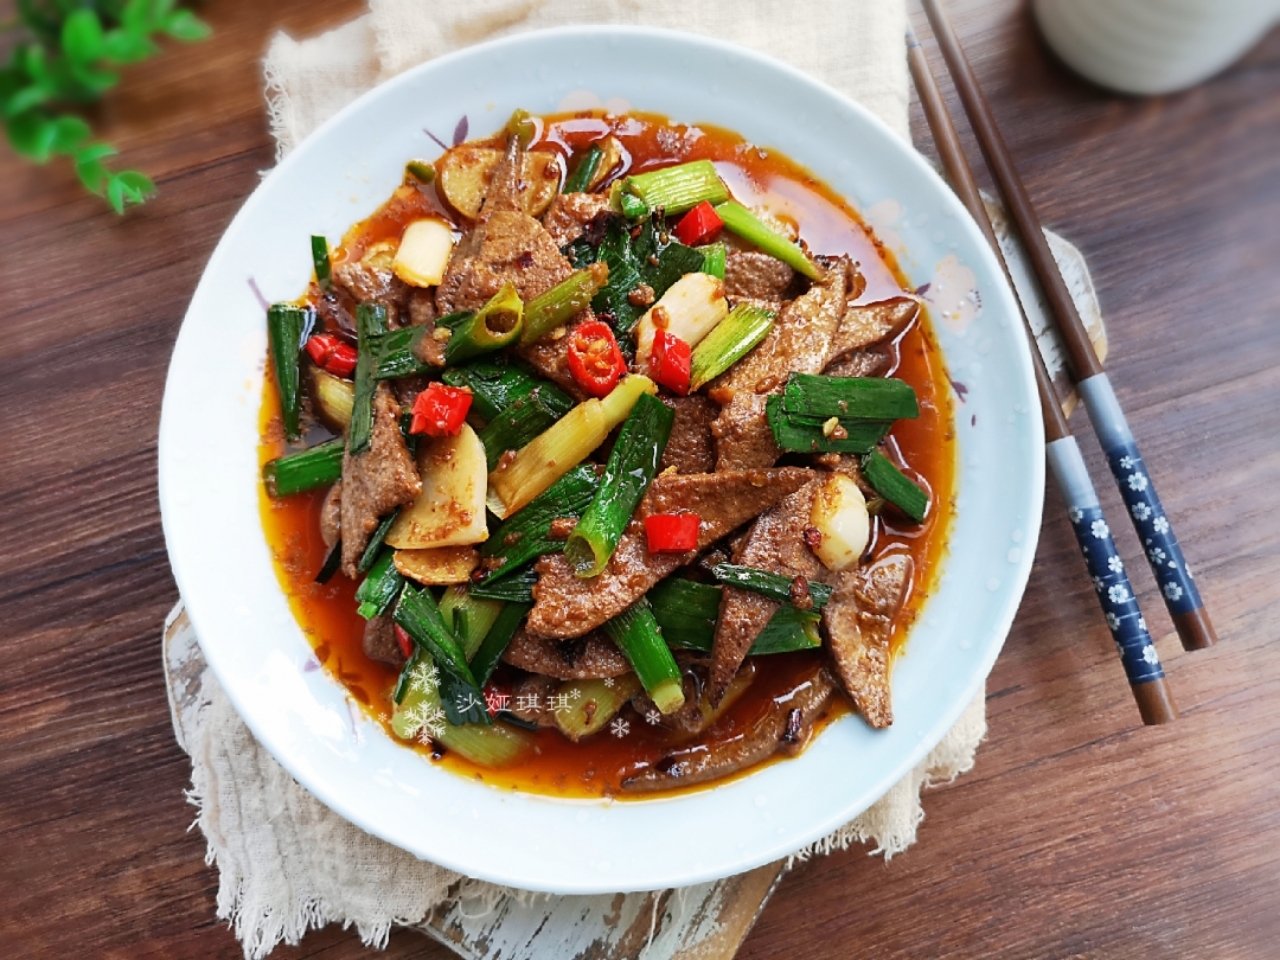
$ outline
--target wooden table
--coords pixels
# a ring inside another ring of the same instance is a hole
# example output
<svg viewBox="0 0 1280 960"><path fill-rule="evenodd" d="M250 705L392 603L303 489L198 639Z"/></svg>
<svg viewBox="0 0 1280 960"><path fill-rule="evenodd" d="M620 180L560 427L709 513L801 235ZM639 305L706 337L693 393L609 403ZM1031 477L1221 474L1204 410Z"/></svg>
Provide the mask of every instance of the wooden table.
<svg viewBox="0 0 1280 960"><path fill-rule="evenodd" d="M887 864L859 849L804 865L784 882L741 952L747 958L999 956L1004 957L1274 957L1280 949L1280 661L1280 412L1280 32L1220 78L1183 95L1142 101L1111 97L1079 81L1045 53L1022 6L1010 0L954 0L955 20L1043 218L1088 255L1110 327L1113 376L1224 641L1215 650L1182 653L1128 528L1118 532L1184 716L1168 728L1142 729L1054 490L1025 602L989 683L990 736L972 773L928 795L917 847ZM224 0L206 7L215 39L136 69L96 119L129 163L154 174L161 196L121 220L85 196L65 166L37 170L0 155L0 288L4 303L0 388L0 938L11 956L237 957L238 945L214 916L216 883L184 797L190 765L172 739L161 674L157 634L177 593L167 567L155 489L156 432L167 359L190 294L218 237L271 160L257 60L275 27L303 36L351 17L357 0ZM361 955L355 934L330 927L274 957ZM416 934L393 935L388 956L445 958L448 952ZM1077 414L1091 468L1105 477L1102 455ZM1119 515L1119 498L1099 480L1105 508Z"/></svg>

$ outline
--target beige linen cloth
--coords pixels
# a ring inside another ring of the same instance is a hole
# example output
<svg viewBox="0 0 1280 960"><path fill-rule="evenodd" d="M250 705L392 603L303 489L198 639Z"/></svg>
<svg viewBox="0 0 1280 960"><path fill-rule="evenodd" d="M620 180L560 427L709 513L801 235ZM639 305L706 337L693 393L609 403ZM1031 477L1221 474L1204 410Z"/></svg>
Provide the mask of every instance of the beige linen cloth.
<svg viewBox="0 0 1280 960"><path fill-rule="evenodd" d="M461 0L429 3L416 0L370 0L369 14L312 40L298 41L278 33L264 62L272 130L281 157L339 108L380 81L447 51L505 34L566 24L617 23L676 28L712 35L787 61L864 104L908 140L908 80L903 41L906 22L904 0L793 0L783 9L767 0L738 0L730 6L667 0ZM205 670L195 735L188 744L193 761L191 800L200 808L198 822L208 841L207 861L219 868L218 917L231 921L248 957L262 957L281 941L296 943L308 929L334 922L355 926L366 944L384 946L392 925L414 923L448 897L509 893L421 860L358 829L310 796L253 738L210 673ZM886 858L911 846L922 818L921 787L969 771L986 728L984 697L979 695L936 749L880 801L844 827L796 855L795 860L868 841Z"/></svg>

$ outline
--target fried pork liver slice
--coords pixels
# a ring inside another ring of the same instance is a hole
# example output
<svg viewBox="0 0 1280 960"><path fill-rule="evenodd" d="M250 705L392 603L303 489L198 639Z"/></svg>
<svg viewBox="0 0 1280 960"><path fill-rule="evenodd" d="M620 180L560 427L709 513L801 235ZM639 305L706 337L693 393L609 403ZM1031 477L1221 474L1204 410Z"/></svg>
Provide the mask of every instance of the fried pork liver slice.
<svg viewBox="0 0 1280 960"><path fill-rule="evenodd" d="M622 676L632 671L631 664L612 641L600 632L592 631L579 638L566 641L534 636L522 628L516 632L502 657L505 662L526 671L563 680L584 679L599 679Z"/></svg>
<svg viewBox="0 0 1280 960"><path fill-rule="evenodd" d="M799 467L769 470L727 472L687 475L669 474L656 477L603 573L592 578L578 578L562 553L544 556L535 564L539 579L533 590L535 603L527 619L527 629L537 635L565 639L582 636L628 608L664 577L696 558L697 550L676 554L653 554L648 551L642 517L684 510L697 513L701 520L698 545L700 551L812 480L813 472Z"/></svg>
<svg viewBox="0 0 1280 960"><path fill-rule="evenodd" d="M776 700L768 710L752 721L741 735L728 740L697 740L674 750L649 767L622 782L622 791L628 793L644 793L701 783L725 777L759 763L779 751L794 755L800 751L811 736L815 722L822 716L834 690L834 684L822 667L816 666L806 682L799 684L788 698Z"/></svg>
<svg viewBox="0 0 1280 960"><path fill-rule="evenodd" d="M581 237L592 220L602 214L611 211L607 194L575 193L562 194L556 196L542 218L543 225L556 244L561 248Z"/></svg>
<svg viewBox="0 0 1280 960"><path fill-rule="evenodd" d="M745 300L764 306L773 305L774 310L784 300L795 279L795 272L790 266L775 258L759 251L734 251L727 252L725 267L725 281L726 295L735 302Z"/></svg>
<svg viewBox="0 0 1280 960"><path fill-rule="evenodd" d="M757 469L770 466L780 454L772 439L765 413L764 398L782 391L790 372L818 373L826 363L831 344L845 312L852 267L846 257L834 262L821 283L815 283L809 291L784 305L769 335L740 362L713 383L710 395L728 398L712 428L718 443L717 470Z"/></svg>
<svg viewBox="0 0 1280 960"><path fill-rule="evenodd" d="M574 271L553 237L539 221L523 212L519 197L519 182L516 173L523 160L516 139L495 170L477 224L466 232L454 252L436 294L436 306L440 315L480 308L510 281L525 304L569 277ZM578 396L582 396L567 369L567 341L544 338L541 342L521 348L520 354L537 372ZM573 319L577 322L594 319L589 308Z"/></svg>
<svg viewBox="0 0 1280 960"><path fill-rule="evenodd" d="M659 466L660 471L673 467L681 474L697 474L714 472L716 460L715 441L711 433L711 425L719 410L712 401L698 393L683 397L663 398L663 402L674 410L675 415L670 435Z"/></svg>
<svg viewBox="0 0 1280 960"><path fill-rule="evenodd" d="M523 151L517 138L513 138L504 156L495 168L476 225L467 231L455 249L443 278L436 291L436 305L440 315L480 308L508 282L514 284L522 300L526 302L549 289L570 275L571 266L541 222L524 213L520 198L521 186L519 172L523 164Z"/></svg>
<svg viewBox="0 0 1280 960"><path fill-rule="evenodd" d="M838 575L832 597L823 611L823 622L833 663L840 682L855 707L873 728L886 728L893 723L889 677L890 646L894 618L906 600L912 565L910 556L897 554L885 557L866 567L848 570Z"/></svg>
<svg viewBox="0 0 1280 960"><path fill-rule="evenodd" d="M735 557L733 562L793 578L820 579L826 570L804 541L804 532L810 525L810 516L820 480L815 478L765 512L756 522ZM780 604L754 592L726 586L722 597L713 648L709 698L713 704L718 703L760 632L779 608Z"/></svg>
<svg viewBox="0 0 1280 960"><path fill-rule="evenodd" d="M512 282L524 303L545 292L572 274L571 266L539 221L520 211L497 211L471 229L452 257L437 291L436 306L441 315L458 311L479 309L508 282Z"/></svg>
<svg viewBox="0 0 1280 960"><path fill-rule="evenodd" d="M415 499L421 493L422 483L413 459L409 454L399 426L400 407L384 381L376 389L373 402L374 411L369 447L359 455L345 454L343 463L340 526L342 537L342 571L349 577L357 577L357 564L381 518L396 508Z"/></svg>
<svg viewBox="0 0 1280 960"><path fill-rule="evenodd" d="M849 303L829 347L824 368L847 356L900 333L919 314L919 305L916 300L906 297L900 297L869 304L856 305Z"/></svg>

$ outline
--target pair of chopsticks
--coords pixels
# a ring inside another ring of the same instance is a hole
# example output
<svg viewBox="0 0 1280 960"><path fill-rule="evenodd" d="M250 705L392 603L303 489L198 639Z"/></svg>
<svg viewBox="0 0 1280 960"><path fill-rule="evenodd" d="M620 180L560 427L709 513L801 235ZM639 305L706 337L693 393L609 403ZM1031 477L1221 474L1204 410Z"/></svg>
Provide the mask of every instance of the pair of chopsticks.
<svg viewBox="0 0 1280 960"><path fill-rule="evenodd" d="M1042 227L940 0L921 0L981 148L1024 244L1067 352L1069 372L1088 412L1185 650L1200 649L1216 643L1215 633L1125 418L1043 234ZM1069 516L1144 723L1157 725L1177 718L1177 710L1158 657L1078 447L1068 425L1023 307L1023 319L1032 355L1045 428L1049 465L1067 505ZM932 134L953 188L983 231L1003 269L1011 289L1018 295L954 126L920 44L909 28L907 38L910 69Z"/></svg>

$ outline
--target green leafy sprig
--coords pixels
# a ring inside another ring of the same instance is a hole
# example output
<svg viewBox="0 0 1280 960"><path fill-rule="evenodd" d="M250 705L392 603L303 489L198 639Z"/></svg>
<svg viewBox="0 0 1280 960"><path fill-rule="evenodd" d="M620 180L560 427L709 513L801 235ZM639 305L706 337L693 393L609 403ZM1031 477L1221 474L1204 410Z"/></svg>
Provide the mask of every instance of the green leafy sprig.
<svg viewBox="0 0 1280 960"><path fill-rule="evenodd" d="M187 43L208 37L211 29L189 10L176 7L176 0L17 0L18 17L6 28L24 30L26 35L14 46L8 64L0 68L0 110L9 142L18 154L42 165L55 157L69 157L84 187L104 199L120 214L127 205L141 203L157 190L151 179L139 171L111 171L104 161L118 152L109 144L94 140L88 122L71 110L94 102L119 82L121 68L159 54L158 39L165 36Z"/></svg>

